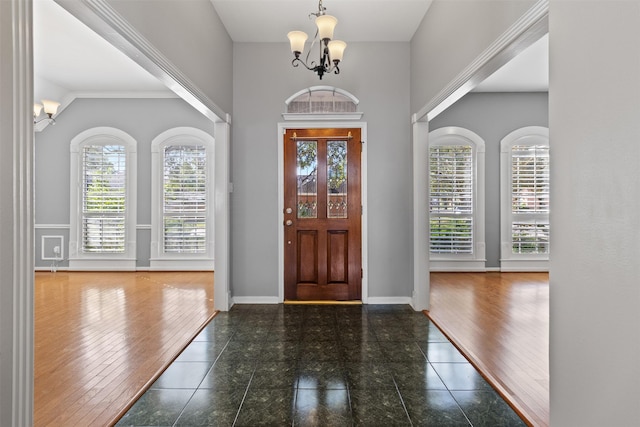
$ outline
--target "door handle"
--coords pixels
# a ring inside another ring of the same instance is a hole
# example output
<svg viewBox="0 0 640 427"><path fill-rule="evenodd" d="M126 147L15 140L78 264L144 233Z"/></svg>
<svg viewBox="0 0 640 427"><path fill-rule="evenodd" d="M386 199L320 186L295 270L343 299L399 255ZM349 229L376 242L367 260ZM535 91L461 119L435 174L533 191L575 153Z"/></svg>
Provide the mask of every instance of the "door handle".
<svg viewBox="0 0 640 427"><path fill-rule="evenodd" d="M294 223L293 222L292 220L286 220L284 224L284 225L289 226L290 226Z"/></svg>

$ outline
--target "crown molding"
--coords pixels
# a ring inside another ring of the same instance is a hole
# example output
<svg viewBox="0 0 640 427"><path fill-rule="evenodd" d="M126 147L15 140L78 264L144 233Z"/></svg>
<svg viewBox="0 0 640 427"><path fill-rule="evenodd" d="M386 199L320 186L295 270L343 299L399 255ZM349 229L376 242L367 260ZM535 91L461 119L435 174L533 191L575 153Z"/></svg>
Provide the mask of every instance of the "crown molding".
<svg viewBox="0 0 640 427"><path fill-rule="evenodd" d="M364 113L360 112L354 112L350 113L282 113L283 119L287 121L357 121L361 120Z"/></svg>
<svg viewBox="0 0 640 427"><path fill-rule="evenodd" d="M133 99L163 99L180 98L176 93L169 91L95 91L93 92L72 92L68 95L73 98L71 101L80 98L93 98L114 99L118 98Z"/></svg>
<svg viewBox="0 0 640 427"><path fill-rule="evenodd" d="M227 121L228 114L221 109L167 58L146 39L104 0L56 0L57 3L106 40L162 82L181 98L214 122Z"/></svg>
<svg viewBox="0 0 640 427"><path fill-rule="evenodd" d="M517 21L510 27L421 109L411 117L413 123L432 119L465 95L493 73L543 36L548 33L549 0L539 0Z"/></svg>

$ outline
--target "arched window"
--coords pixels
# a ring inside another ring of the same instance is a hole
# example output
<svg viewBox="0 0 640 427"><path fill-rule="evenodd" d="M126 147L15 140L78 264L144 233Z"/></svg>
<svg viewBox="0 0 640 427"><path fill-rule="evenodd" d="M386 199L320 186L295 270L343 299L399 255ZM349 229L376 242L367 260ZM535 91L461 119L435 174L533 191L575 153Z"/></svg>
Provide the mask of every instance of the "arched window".
<svg viewBox="0 0 640 427"><path fill-rule="evenodd" d="M445 127L429 132L429 176L430 230L429 241L431 266L432 270L450 271L461 270L468 271L485 269L484 204L484 141L476 134L466 129L457 127Z"/></svg>
<svg viewBox="0 0 640 427"><path fill-rule="evenodd" d="M325 119L329 117L335 119L346 119L353 120L362 118L362 113L357 112L359 101L355 96L344 90L330 86L314 86L302 90L294 94L285 101L286 111L283 115L288 120L294 120L307 119L311 116L317 116L322 115Z"/></svg>
<svg viewBox="0 0 640 427"><path fill-rule="evenodd" d="M546 127L531 126L516 130L507 135L501 142L501 270L505 271L514 270L547 271L549 255L549 192L550 188L549 151L549 131Z"/></svg>
<svg viewBox="0 0 640 427"><path fill-rule="evenodd" d="M214 207L214 138L198 128L180 127L166 131L152 141L152 230L150 266L152 270L213 270L214 244L214 223L213 219Z"/></svg>
<svg viewBox="0 0 640 427"><path fill-rule="evenodd" d="M70 250L69 269L74 270L90 270L94 269L115 270L135 270L136 246L136 141L129 135L119 129L107 127L100 127L86 130L71 140L70 239Z"/></svg>

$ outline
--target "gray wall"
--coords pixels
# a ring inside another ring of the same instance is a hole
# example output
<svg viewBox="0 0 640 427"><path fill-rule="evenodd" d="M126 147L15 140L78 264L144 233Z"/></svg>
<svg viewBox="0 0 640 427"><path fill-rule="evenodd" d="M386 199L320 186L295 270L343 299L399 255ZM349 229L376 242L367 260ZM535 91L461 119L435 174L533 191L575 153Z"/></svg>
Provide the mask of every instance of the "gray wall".
<svg viewBox="0 0 640 427"><path fill-rule="evenodd" d="M450 1L435 0L412 39L411 44L411 112L416 113L433 98L486 49L535 3L535 0L514 1L510 0Z"/></svg>
<svg viewBox="0 0 640 427"><path fill-rule="evenodd" d="M409 113L409 43L349 43L339 76L326 75L321 82L316 75L300 67L294 69L290 64L292 57L287 43L235 43L234 48L234 102L232 136L232 179L234 186L232 198L232 292L234 296L278 296L278 217L277 159L278 146L277 123L283 121L284 101L292 94L306 87L322 84L333 85L350 92L360 99L360 109L368 126L368 168L369 297L412 296L412 193L411 148Z"/></svg>
<svg viewBox="0 0 640 427"><path fill-rule="evenodd" d="M219 107L228 113L232 110L232 89L233 71L232 67L233 43L210 0L108 0L109 5L119 13L156 48Z"/></svg>
<svg viewBox="0 0 640 427"><path fill-rule="evenodd" d="M552 0L550 4L550 138L552 142L551 187L551 226L553 231L550 273L550 338L551 426L629 426L638 424L638 404L640 400L640 228L637 221L640 208L640 58L640 5L638 1L602 1L576 2Z"/></svg>
<svg viewBox="0 0 640 427"><path fill-rule="evenodd" d="M182 100L175 98L168 99L77 99L58 116L56 125L50 126L36 134L35 151L35 217L36 231L35 242L36 268L49 268L53 262L41 260L41 235L63 235L65 245L64 254L68 256L70 209L70 140L86 129L101 126L115 127L131 135L137 142L137 224L141 226L137 231L137 267L149 267L151 210L151 141L162 132L174 127L187 126L198 128L213 135L213 123ZM69 265L66 260L58 265L63 268Z"/></svg>
<svg viewBox="0 0 640 427"><path fill-rule="evenodd" d="M430 131L447 126L456 126L468 129L479 135L485 142L485 228L487 267L500 267L500 140L514 130L527 126L541 126L548 127L548 93L470 93L432 120L429 125Z"/></svg>

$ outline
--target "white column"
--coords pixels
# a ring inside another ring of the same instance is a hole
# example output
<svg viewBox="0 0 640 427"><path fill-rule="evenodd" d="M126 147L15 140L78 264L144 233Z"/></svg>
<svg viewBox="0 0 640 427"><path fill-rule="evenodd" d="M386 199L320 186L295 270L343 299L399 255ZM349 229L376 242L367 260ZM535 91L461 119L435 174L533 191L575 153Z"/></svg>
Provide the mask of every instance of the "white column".
<svg viewBox="0 0 640 427"><path fill-rule="evenodd" d="M0 425L19 427L33 425L33 387L34 333L33 290L34 286L33 161L34 136L32 111L33 99L32 20L32 0L1 0L0 6L0 99Z"/></svg>
<svg viewBox="0 0 640 427"><path fill-rule="evenodd" d="M412 307L417 311L429 309L430 298L429 293L430 289L429 266L429 225L428 180L429 176L428 165L429 152L428 147L428 139L429 127L427 121L414 121L413 126L413 219L414 224L413 231L414 275L414 289L412 299Z"/></svg>
<svg viewBox="0 0 640 427"><path fill-rule="evenodd" d="M215 310L227 311L230 307L230 199L231 186L230 179L230 118L227 114L227 122L220 122L215 124L215 238L214 256L215 260L214 297L214 306Z"/></svg>

